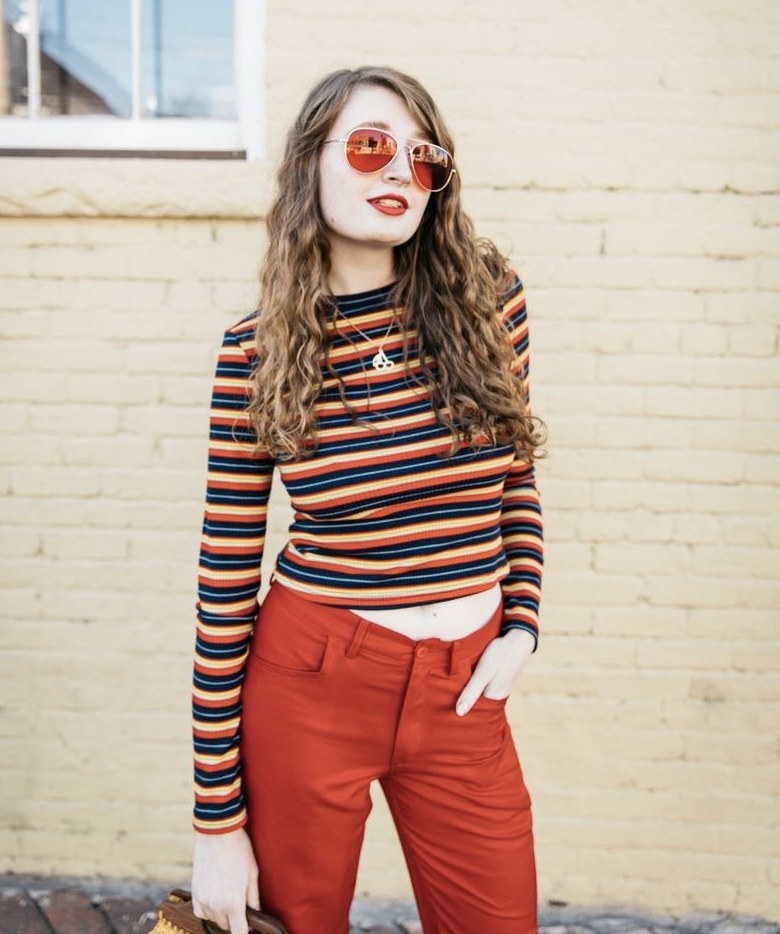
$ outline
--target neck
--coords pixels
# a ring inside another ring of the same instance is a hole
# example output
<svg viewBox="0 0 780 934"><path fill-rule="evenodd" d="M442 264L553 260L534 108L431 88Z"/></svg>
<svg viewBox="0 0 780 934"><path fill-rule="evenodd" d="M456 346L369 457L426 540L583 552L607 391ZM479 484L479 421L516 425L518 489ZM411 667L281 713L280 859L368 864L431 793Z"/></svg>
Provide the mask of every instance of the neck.
<svg viewBox="0 0 780 934"><path fill-rule="evenodd" d="M330 255L330 270L328 276L328 286L333 295L348 295L372 290L387 285L393 281L395 274L392 250L371 250L361 251L361 255L356 255L354 249L350 250L348 255L332 243Z"/></svg>

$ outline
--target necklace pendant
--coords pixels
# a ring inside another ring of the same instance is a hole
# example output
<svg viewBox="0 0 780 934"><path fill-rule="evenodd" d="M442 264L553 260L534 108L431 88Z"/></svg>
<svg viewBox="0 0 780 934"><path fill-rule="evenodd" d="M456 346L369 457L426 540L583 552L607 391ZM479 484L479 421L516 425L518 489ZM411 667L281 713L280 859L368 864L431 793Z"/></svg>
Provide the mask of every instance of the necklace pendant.
<svg viewBox="0 0 780 934"><path fill-rule="evenodd" d="M383 371L391 369L394 367L394 362L388 358L381 346L372 359L372 367L378 371Z"/></svg>

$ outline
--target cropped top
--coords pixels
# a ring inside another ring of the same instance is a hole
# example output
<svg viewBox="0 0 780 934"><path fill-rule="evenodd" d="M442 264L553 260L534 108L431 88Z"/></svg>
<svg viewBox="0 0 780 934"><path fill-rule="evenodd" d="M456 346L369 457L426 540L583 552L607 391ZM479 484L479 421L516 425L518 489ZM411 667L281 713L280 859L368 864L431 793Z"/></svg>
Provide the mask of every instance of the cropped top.
<svg viewBox="0 0 780 934"><path fill-rule="evenodd" d="M533 466L517 457L511 445L463 447L451 454L452 433L437 420L424 379L414 329L408 327L406 356L390 300L391 286L337 299L339 312L329 323L329 365L323 360L323 385L316 407L320 443L312 457L278 461L261 450L246 412L250 379L256 359L255 314L227 330L218 361L212 400L206 505L200 553L197 639L194 675L195 827L202 832L225 832L242 826L247 818L241 790L240 747L241 690L250 639L257 613L268 501L275 467L288 492L294 512L287 542L276 559L274 578L312 601L352 608L383 609L435 602L480 592L501 581L504 604L503 630L521 627L536 636L542 561L542 520ZM527 395L528 329L523 287L517 278L497 310L515 351L514 370ZM393 365L375 369L370 365L379 345ZM346 398L360 418L356 424L340 397L338 376Z"/></svg>

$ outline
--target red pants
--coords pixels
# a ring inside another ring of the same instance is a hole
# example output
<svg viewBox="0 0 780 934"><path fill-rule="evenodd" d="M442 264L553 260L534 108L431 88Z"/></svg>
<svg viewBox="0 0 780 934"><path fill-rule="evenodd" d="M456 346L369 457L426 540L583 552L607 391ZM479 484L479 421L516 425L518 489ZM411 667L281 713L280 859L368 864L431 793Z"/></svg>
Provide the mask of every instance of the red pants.
<svg viewBox="0 0 780 934"><path fill-rule="evenodd" d="M484 647L498 634L500 612L482 629L454 643L432 638L416 642L343 609L318 605L275 583L263 604L253 640L243 695L242 756L250 822L248 828L259 864L261 901L284 921L291 934L347 934L365 822L371 808L369 784L380 781L402 844L425 934L536 934L536 886L530 805L502 702L482 697L465 717L455 715L455 703Z"/></svg>

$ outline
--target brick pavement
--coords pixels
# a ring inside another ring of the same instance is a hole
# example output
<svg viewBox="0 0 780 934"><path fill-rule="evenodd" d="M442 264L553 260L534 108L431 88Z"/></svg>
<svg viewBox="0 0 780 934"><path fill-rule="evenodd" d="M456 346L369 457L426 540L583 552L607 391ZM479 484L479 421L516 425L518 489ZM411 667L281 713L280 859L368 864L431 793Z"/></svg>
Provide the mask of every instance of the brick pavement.
<svg viewBox="0 0 780 934"><path fill-rule="evenodd" d="M148 934L155 922L155 906L165 895L167 888L152 884L111 880L71 880L9 875L0 875L0 934ZM540 934L780 934L780 924L742 915L699 912L676 918L655 916L628 910L579 909L553 902L540 910ZM423 934L414 908L410 903L358 900L354 907L351 934Z"/></svg>

